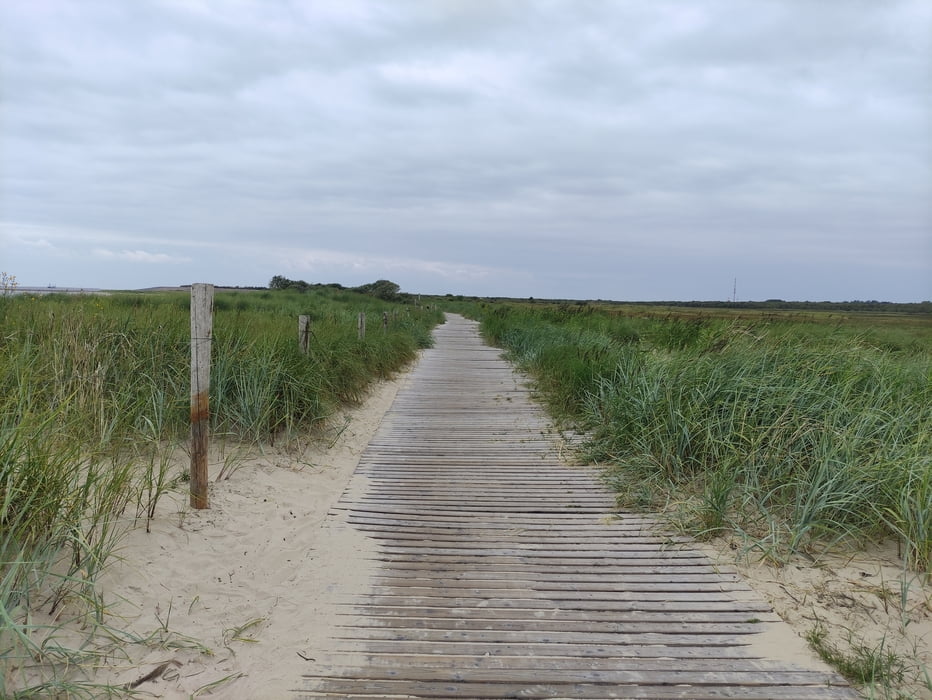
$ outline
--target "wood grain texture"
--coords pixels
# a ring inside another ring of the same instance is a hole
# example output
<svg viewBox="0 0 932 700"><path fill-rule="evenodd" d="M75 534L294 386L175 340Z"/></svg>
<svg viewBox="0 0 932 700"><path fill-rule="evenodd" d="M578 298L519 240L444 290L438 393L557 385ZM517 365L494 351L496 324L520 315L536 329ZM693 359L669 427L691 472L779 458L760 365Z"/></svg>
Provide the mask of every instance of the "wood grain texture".
<svg viewBox="0 0 932 700"><path fill-rule="evenodd" d="M375 542L375 574L367 594L346 597L331 654L305 676L301 697L496 698L664 698L829 699L859 697L840 676L759 657L752 641L770 627L785 624L731 569L716 566L687 539L665 532L650 515L620 512L594 470L561 461L557 440L524 380L492 349L482 343L475 323L451 315L435 333L436 346L425 353L385 417L332 516L360 530Z"/></svg>
<svg viewBox="0 0 932 700"><path fill-rule="evenodd" d="M208 494L208 458L210 417L209 412L209 394L213 321L213 306L214 286L209 284L198 283L192 285L190 306L191 328L190 416L191 428L190 506L196 509L205 509L209 507Z"/></svg>

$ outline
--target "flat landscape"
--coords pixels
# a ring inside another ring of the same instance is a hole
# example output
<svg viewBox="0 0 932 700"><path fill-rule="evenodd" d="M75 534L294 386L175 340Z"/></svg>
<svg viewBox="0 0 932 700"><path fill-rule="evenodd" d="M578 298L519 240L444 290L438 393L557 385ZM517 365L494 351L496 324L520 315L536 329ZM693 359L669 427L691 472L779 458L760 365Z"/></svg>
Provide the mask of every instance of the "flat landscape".
<svg viewBox="0 0 932 700"><path fill-rule="evenodd" d="M799 663L829 663L872 697L928 697L932 604L929 571L930 319L917 314L694 309L434 298L388 300L324 287L300 294L283 291L224 291L215 297L209 511L188 505L188 299L187 292L3 297L2 561L5 626L0 641L3 693L17 697L150 695L181 698L213 691L246 697L283 697L324 654L341 603L368 590L373 542L329 518L397 391L445 310L467 314L526 376L550 418L545 433L569 464L594 464L620 509L658 516L676 532L696 538L721 567L737 567L745 581L795 629L795 638L766 652ZM297 334L297 316L309 315L313 336L304 355ZM361 310L371 319L364 338L357 327Z"/></svg>

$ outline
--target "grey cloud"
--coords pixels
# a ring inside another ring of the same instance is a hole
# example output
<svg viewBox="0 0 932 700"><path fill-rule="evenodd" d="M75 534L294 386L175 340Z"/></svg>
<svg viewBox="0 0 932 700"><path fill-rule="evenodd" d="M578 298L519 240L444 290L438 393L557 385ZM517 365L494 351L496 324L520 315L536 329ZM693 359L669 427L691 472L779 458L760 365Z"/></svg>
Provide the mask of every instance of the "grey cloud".
<svg viewBox="0 0 932 700"><path fill-rule="evenodd" d="M7 4L0 9L4 90L0 134L5 164L0 172L0 227L23 223L121 234L125 242L98 249L156 251L142 240L182 238L239 249L260 238L276 250L333 250L319 273L347 271L338 254L369 259L406 277L402 285L445 285L459 265L489 268L538 288L526 295L593 296L585 284L607 290L614 276L602 263L628 250L629 277L653 291L637 267L675 265L682 254L725 266L815 257L833 271L869 258L888 268L912 269L912 296L928 296L930 209L929 83L932 55L932 8L919 0L814 4L800 0L763 0L751 7L733 0L633 3L574 0L495 2L416 0L400 3L210 2L88 2L78 6L60 2ZM822 296L884 297L881 292L856 293L855 274L838 275ZM704 275L686 276L677 295L702 298L710 287ZM278 272L276 258L262 259L262 278ZM225 264L230 271L249 269L230 255ZM471 279L491 291L490 276Z"/></svg>

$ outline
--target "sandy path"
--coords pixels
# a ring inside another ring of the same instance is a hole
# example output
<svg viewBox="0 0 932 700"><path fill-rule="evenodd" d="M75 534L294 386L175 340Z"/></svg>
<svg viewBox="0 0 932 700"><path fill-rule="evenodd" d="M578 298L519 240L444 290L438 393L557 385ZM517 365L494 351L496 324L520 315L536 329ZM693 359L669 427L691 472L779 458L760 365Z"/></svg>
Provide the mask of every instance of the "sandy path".
<svg viewBox="0 0 932 700"><path fill-rule="evenodd" d="M113 566L100 584L113 605L111 612L126 617L128 628L143 635L167 626L166 642L159 648L131 645L123 647L130 658L97 671L94 681L129 684L165 662L171 662L160 675L137 688L161 698L187 698L208 684L227 678L213 693L221 697L280 698L289 696L311 659L319 652L334 621L332 600L337 596L366 590L368 583L362 555L367 546L366 537L326 516L346 485L360 457L401 385L403 378L379 384L362 406L346 414L349 421L332 446L318 442L302 448L255 450L235 455L237 469L229 480L211 483L210 510L193 512L187 506L183 492L162 503L150 534L141 527L128 534L122 553L123 561ZM197 649L169 648L184 641L177 635L191 637L213 652L210 656ZM212 479L222 465L223 457L217 452L211 461Z"/></svg>

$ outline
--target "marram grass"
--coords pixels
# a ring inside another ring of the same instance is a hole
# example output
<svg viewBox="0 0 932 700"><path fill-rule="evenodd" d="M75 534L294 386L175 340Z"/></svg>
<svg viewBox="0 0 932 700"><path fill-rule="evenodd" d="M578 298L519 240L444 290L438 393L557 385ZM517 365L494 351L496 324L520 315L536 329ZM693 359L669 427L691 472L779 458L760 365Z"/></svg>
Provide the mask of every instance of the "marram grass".
<svg viewBox="0 0 932 700"><path fill-rule="evenodd" d="M688 503L696 534L715 534L732 528L757 539L759 548L775 558L797 550L816 550L839 542L896 537L909 567L925 573L932 568L932 323L922 319L874 327L858 323L781 320L763 317L743 320L665 316L633 317L589 309L531 308L495 304L476 309L486 335L532 375L553 412L586 432L585 458L606 465L608 482L618 489L620 503L636 508L672 502Z"/></svg>
<svg viewBox="0 0 932 700"><path fill-rule="evenodd" d="M161 496L180 481L165 456L187 439L189 427L189 297L187 293L96 296L0 296L0 648L0 697L125 696L121 689L99 688L79 670L94 663L94 649L121 637L107 619L106 606L94 587L97 576L110 560L129 521L151 519ZM320 428L342 405L360 400L373 380L390 376L430 343L430 329L441 320L439 312L398 306L354 293L323 288L312 293L276 292L216 293L210 395L212 432L229 440L255 444L279 441ZM297 315L312 316L310 352L302 355L297 344ZM71 619L87 632L83 640L66 644L59 628ZM357 313L371 313L370 329L365 339L357 338ZM387 310L394 321L384 331L379 320ZM60 623L36 623L40 616Z"/></svg>

